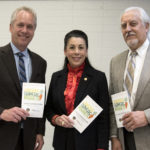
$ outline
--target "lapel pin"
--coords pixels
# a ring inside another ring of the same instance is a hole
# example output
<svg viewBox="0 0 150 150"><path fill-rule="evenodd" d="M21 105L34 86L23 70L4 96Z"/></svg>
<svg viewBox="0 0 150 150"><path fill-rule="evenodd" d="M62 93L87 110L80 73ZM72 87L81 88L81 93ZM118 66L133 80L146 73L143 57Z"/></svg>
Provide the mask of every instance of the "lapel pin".
<svg viewBox="0 0 150 150"><path fill-rule="evenodd" d="M86 78L85 76L84 81L87 81L87 77Z"/></svg>

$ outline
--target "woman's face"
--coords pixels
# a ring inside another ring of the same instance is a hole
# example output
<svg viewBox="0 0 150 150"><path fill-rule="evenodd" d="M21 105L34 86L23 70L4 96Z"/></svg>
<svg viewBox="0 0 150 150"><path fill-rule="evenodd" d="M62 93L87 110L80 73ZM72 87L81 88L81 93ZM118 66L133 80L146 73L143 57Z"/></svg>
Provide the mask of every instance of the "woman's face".
<svg viewBox="0 0 150 150"><path fill-rule="evenodd" d="M86 44L84 39L79 37L71 37L68 42L66 48L64 52L65 55L68 59L69 63L72 68L76 68L82 65L85 60L85 59L87 56L87 51Z"/></svg>

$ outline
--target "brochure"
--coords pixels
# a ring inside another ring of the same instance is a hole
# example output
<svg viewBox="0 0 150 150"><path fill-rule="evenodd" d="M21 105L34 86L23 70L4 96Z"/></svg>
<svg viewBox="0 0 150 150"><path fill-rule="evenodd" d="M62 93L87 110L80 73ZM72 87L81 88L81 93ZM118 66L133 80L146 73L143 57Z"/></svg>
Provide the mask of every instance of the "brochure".
<svg viewBox="0 0 150 150"><path fill-rule="evenodd" d="M22 102L21 107L27 111L28 111L30 115L29 117L38 118L42 118L43 116L44 105L45 99L45 84L39 83L23 83L22 96Z"/></svg>
<svg viewBox="0 0 150 150"><path fill-rule="evenodd" d="M74 128L76 128L81 134L88 126L100 113L103 110L90 96L86 96L83 100L75 109L69 116L70 118L74 120Z"/></svg>
<svg viewBox="0 0 150 150"><path fill-rule="evenodd" d="M111 95L112 99L113 106L115 114L117 124L118 128L119 128L123 127L122 120L123 115L129 112L131 112L131 109L128 96L127 91L122 92L118 93L117 93L113 95Z"/></svg>

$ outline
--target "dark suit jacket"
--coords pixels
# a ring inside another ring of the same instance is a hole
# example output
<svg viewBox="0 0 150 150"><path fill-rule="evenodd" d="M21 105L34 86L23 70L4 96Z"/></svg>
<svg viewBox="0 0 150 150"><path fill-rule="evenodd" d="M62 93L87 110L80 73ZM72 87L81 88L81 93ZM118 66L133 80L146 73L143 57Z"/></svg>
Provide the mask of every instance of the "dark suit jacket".
<svg viewBox="0 0 150 150"><path fill-rule="evenodd" d="M10 44L9 44L5 46L0 48L0 100L0 112L1 114L4 109L8 109L16 106L19 107L21 106L21 88L17 72L16 65L13 53ZM14 150L14 148L17 142L21 126L20 123L7 122L2 120L0 120L0 149L5 150ZM44 134L45 128L45 121L41 119L35 119L27 118L27 119L24 123L24 142L25 146L24 149L27 150L33 150L35 145L35 142L36 134L41 133L39 134ZM31 58L32 66L32 73L30 82L36 82L43 83L45 82L46 62L45 60L38 55L30 51L29 50L29 54Z"/></svg>
<svg viewBox="0 0 150 150"><path fill-rule="evenodd" d="M86 65L77 90L76 97L74 105L75 107L88 95L98 103L103 109L102 113L89 125L85 131L81 134L76 130L72 129L74 133L75 144L76 150L95 150L98 148L103 148L106 150L108 149L108 135L109 131L108 124L108 102L109 100L107 83L106 79L105 74L101 72L94 69L88 65L86 63ZM57 114L58 115L67 114L64 99L64 91L66 87L67 77L67 69L63 69L63 70L57 72L52 75L52 77L50 85L49 90L46 107L45 108L45 114L48 120L51 122L52 117ZM55 126L53 145L57 150L66 150L65 148L66 134L69 129L58 126ZM87 78L87 80L83 79Z"/></svg>

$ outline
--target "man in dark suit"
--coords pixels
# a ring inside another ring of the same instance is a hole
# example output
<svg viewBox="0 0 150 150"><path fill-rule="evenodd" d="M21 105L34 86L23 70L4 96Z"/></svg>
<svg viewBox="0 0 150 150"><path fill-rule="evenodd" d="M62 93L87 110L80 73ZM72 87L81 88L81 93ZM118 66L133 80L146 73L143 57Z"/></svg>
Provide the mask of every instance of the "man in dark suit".
<svg viewBox="0 0 150 150"><path fill-rule="evenodd" d="M149 143L150 136L150 68L149 70L150 64L150 55L149 34L150 20L147 14L142 8L138 7L131 7L126 9L121 18L121 26L123 37L129 48L129 49L114 57L111 62L110 71L110 93L113 94L118 93L125 90L128 92L129 98L130 103L132 111L124 115L122 119L124 128L117 128L117 127L113 110L113 107L111 107L111 130L112 146L112 150L150 150L150 141Z"/></svg>
<svg viewBox="0 0 150 150"><path fill-rule="evenodd" d="M20 83L19 72L19 58L18 54L20 51L23 55L23 57L25 68L25 73L27 82L32 82L43 83L45 82L46 62L43 58L36 54L30 51L27 47L30 42L33 38L36 27L37 20L35 12L31 9L27 7L22 7L15 10L12 15L10 24L11 40L9 44L5 46L0 48L0 70L1 68L0 75L0 146L2 150L41 150L44 142L43 137L45 130L45 119L27 118L29 113L21 108L21 96L22 88Z"/></svg>

